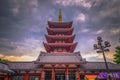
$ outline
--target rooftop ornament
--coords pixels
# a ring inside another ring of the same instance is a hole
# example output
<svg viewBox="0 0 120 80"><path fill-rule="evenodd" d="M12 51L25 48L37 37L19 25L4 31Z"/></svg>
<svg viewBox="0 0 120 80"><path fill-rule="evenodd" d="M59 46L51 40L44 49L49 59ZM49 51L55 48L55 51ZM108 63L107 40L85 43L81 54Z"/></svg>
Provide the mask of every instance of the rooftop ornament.
<svg viewBox="0 0 120 80"><path fill-rule="evenodd" d="M59 9L58 20L58 22L62 22L62 13L61 9Z"/></svg>

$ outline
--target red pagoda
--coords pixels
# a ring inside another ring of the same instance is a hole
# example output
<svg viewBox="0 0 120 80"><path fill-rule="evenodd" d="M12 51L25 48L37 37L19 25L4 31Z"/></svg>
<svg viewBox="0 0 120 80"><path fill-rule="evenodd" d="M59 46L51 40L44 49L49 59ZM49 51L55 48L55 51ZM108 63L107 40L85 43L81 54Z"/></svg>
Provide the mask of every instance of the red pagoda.
<svg viewBox="0 0 120 80"><path fill-rule="evenodd" d="M85 59L82 58L80 54L80 52L74 52L75 48L77 44L77 42L75 43L73 42L75 37L75 34L72 34L74 29L72 26L73 21L67 22L62 22L62 15L61 10L59 11L58 22L54 22L48 21L48 25L47 30L48 34L46 35L45 35L47 43L43 42L44 46L46 50L46 52L41 52L41 53L38 58L35 62L35 64L41 64L43 68L41 69L43 69L45 74L43 75L48 76L49 74L49 78L52 80L75 80L76 78L76 77L80 80L80 74L79 70L80 64L84 64L86 63ZM49 80L48 77L43 77L46 79L44 80ZM42 72L41 74L43 74ZM77 77L76 75L77 73Z"/></svg>
<svg viewBox="0 0 120 80"><path fill-rule="evenodd" d="M78 43L73 43L73 41L75 37L75 35L72 35L74 28L72 26L72 21L70 22L62 22L62 19L61 10L59 14L58 22L52 22L48 21L48 26L50 27L47 27L47 29L48 35L45 35L47 42L48 43L44 43L45 48L48 53L70 53L74 52L75 48L77 44Z"/></svg>

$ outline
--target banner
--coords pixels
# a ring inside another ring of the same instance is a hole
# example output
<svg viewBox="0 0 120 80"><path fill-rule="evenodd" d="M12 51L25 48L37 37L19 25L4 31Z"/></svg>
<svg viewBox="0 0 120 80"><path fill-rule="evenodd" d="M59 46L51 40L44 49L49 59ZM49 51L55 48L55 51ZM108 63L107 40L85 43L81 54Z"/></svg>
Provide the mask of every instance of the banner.
<svg viewBox="0 0 120 80"><path fill-rule="evenodd" d="M113 78L120 78L120 72L110 72L110 77ZM101 72L100 74L99 72L98 78L103 78L101 79L106 78L108 77L108 73L106 72Z"/></svg>

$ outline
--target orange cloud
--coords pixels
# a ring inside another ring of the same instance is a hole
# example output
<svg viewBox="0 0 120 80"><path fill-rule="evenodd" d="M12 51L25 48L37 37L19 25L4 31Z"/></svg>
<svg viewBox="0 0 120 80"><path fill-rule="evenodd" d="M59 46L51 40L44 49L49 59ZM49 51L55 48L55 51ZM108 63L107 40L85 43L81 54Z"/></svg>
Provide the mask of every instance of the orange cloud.
<svg viewBox="0 0 120 80"><path fill-rule="evenodd" d="M5 57L3 58L6 59L10 61L32 61L36 60L36 56L22 55L24 56L12 56L14 55L10 56L5 56L1 54L0 53L0 57L1 55Z"/></svg>

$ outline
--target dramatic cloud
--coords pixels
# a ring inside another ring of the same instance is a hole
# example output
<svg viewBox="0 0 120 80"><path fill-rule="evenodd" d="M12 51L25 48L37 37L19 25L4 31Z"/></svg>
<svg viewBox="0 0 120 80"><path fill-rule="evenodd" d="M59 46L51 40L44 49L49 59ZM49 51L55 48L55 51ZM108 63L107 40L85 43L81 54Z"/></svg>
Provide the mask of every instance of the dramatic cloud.
<svg viewBox="0 0 120 80"><path fill-rule="evenodd" d="M96 34L100 34L104 32L105 31L101 29L97 31Z"/></svg>
<svg viewBox="0 0 120 80"><path fill-rule="evenodd" d="M120 28L118 29L111 29L110 31L113 35L120 34Z"/></svg>
<svg viewBox="0 0 120 80"><path fill-rule="evenodd" d="M80 13L77 17L76 15L74 20L77 21L81 22L85 22L86 18L86 16L82 13Z"/></svg>
<svg viewBox="0 0 120 80"><path fill-rule="evenodd" d="M56 0L55 3L60 5L67 6L78 6L87 8L91 8L92 4L89 0Z"/></svg>
<svg viewBox="0 0 120 80"><path fill-rule="evenodd" d="M72 34L76 34L75 41L73 42L78 42L77 49L76 47L75 51L80 51L84 58L88 60L94 61L99 60L97 61L102 61L103 59L102 55L97 54L93 49L93 44L97 43L97 39L96 41L97 36L101 36L102 37L104 41L110 41L112 46L111 46L110 50L111 52L106 55L107 59L111 61L112 61L113 57L113 55L115 52L115 47L119 45L120 44L118 41L120 37L120 4L120 0L1 0L0 3L0 58L5 58L14 61L18 61L23 60L27 61L29 60L31 61L36 59L40 52L41 51L45 51L43 44L43 42L46 42L44 35L45 34L47 34L46 28L48 25L47 26L47 21L57 21L58 15L58 11L61 7L63 15L63 21L69 21L73 20L74 33Z"/></svg>
<svg viewBox="0 0 120 80"><path fill-rule="evenodd" d="M87 29L84 29L80 31L84 33L86 32L89 32L91 30Z"/></svg>

